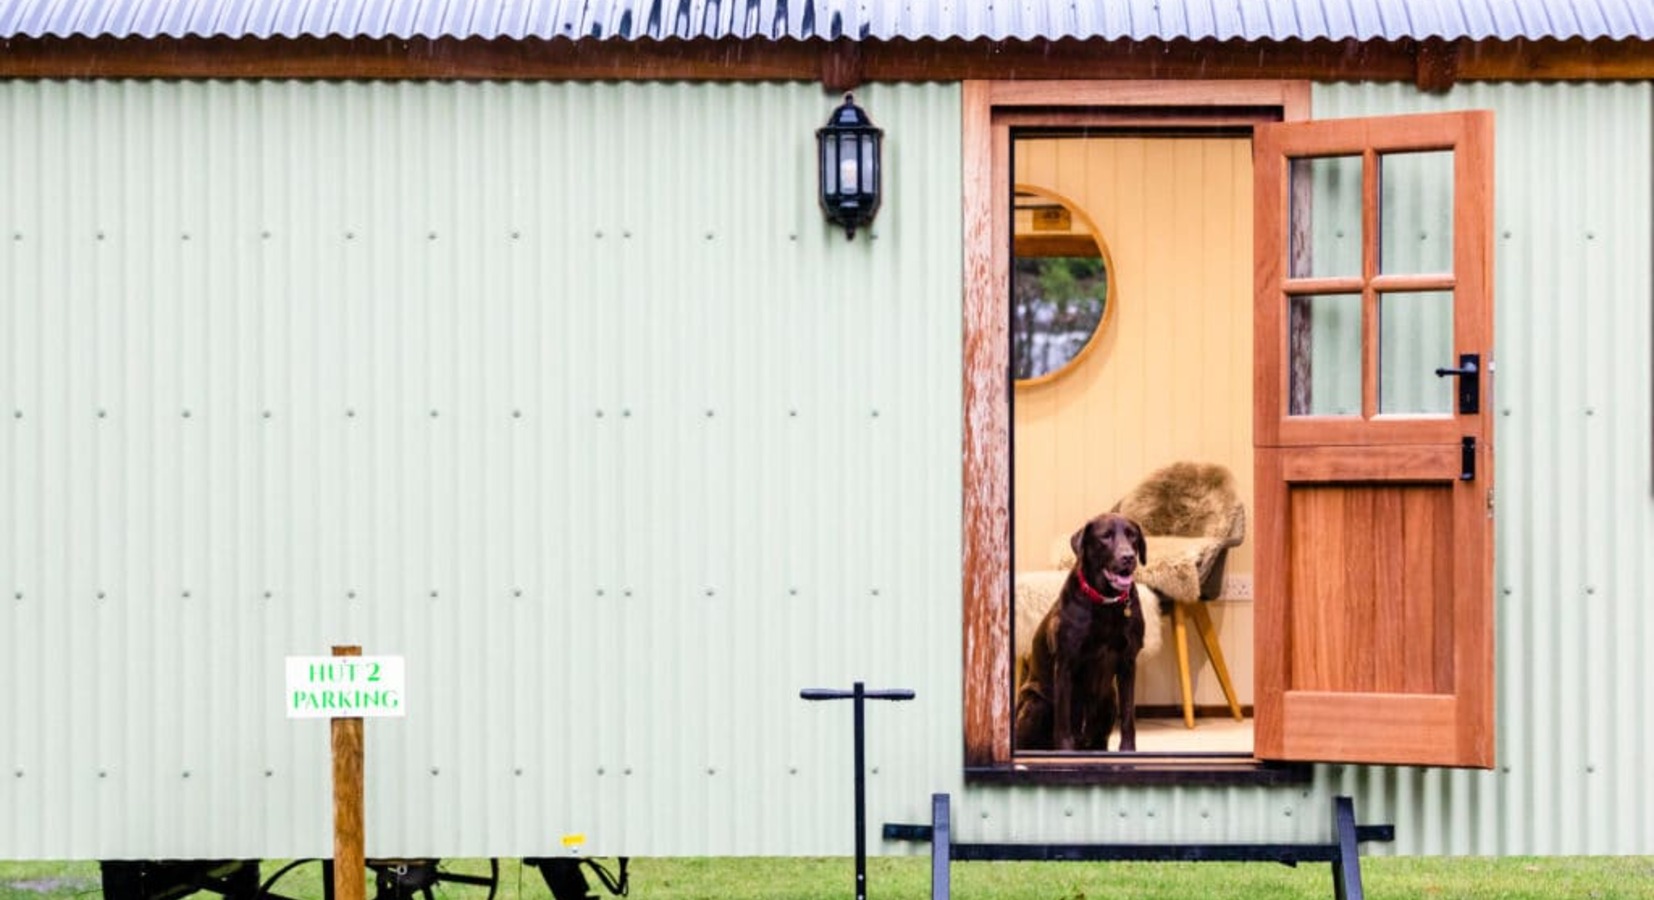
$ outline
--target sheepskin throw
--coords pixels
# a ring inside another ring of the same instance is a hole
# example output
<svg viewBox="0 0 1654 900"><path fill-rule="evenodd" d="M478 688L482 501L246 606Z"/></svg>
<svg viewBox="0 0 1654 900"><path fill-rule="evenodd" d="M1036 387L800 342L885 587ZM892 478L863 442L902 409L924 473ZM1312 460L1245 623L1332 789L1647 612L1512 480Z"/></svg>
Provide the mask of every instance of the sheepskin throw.
<svg viewBox="0 0 1654 900"><path fill-rule="evenodd" d="M1158 594L1182 601L1201 599L1201 587L1228 548L1240 545L1246 536L1245 507L1237 500L1230 471L1220 465L1179 462L1155 471L1118 502L1111 511L1126 515L1139 523L1145 535L1147 561L1137 572L1137 581L1154 589Z"/></svg>

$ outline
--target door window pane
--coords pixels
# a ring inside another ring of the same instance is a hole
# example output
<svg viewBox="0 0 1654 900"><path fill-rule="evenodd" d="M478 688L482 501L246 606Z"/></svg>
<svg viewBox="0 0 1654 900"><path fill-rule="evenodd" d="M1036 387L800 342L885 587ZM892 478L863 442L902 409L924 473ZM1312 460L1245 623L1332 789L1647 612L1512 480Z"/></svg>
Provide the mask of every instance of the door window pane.
<svg viewBox="0 0 1654 900"><path fill-rule="evenodd" d="M1435 368L1457 366L1454 350L1452 291L1428 292L1383 294L1379 300L1380 351L1379 356L1379 413L1384 414L1452 415L1457 386L1452 377L1439 377L1434 374Z"/></svg>
<svg viewBox="0 0 1654 900"><path fill-rule="evenodd" d="M1388 153L1380 156L1380 261L1379 270L1385 274L1447 273L1453 271L1453 155L1451 151Z"/></svg>
<svg viewBox="0 0 1654 900"><path fill-rule="evenodd" d="M1353 277L1362 275L1362 156L1339 156L1335 157L1292 159L1290 173L1291 208L1289 230L1290 259L1288 273L1293 278Z"/></svg>
<svg viewBox="0 0 1654 900"><path fill-rule="evenodd" d="M1290 297L1289 359L1290 373L1290 415L1359 416L1362 410L1362 307L1360 294L1331 294Z"/></svg>

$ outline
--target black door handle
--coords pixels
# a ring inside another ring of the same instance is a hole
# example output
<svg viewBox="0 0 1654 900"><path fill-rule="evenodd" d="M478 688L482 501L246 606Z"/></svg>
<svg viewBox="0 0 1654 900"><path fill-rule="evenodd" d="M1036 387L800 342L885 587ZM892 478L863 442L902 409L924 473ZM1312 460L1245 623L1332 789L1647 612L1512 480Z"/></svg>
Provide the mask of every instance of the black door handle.
<svg viewBox="0 0 1654 900"><path fill-rule="evenodd" d="M1439 377L1453 376L1459 378L1458 395L1458 414L1475 414L1479 412L1479 354L1467 353L1460 355L1460 365L1456 368L1437 367L1435 374Z"/></svg>

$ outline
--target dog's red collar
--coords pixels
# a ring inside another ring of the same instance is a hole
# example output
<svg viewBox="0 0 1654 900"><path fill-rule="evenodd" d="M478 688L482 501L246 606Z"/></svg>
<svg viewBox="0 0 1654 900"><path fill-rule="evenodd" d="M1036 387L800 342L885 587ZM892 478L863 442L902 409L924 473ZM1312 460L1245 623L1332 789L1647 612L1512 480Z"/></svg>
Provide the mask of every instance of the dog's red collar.
<svg viewBox="0 0 1654 900"><path fill-rule="evenodd" d="M1134 588L1134 582L1128 582L1122 592L1117 596L1111 598L1102 594L1088 583L1081 569L1077 565L1074 570L1082 594L1095 604L1106 605L1114 605L1127 602Z"/></svg>

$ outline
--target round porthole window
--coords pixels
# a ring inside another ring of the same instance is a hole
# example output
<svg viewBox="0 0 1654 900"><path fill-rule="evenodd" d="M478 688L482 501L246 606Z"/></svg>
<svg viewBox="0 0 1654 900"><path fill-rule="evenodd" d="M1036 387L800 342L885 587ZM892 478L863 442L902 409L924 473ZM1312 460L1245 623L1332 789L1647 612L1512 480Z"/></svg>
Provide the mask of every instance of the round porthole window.
<svg viewBox="0 0 1654 900"><path fill-rule="evenodd" d="M1016 186L1013 213L1011 360L1013 379L1020 385L1039 384L1054 379L1077 366L1098 342L1113 307L1113 273L1105 247L1089 218L1070 202L1055 193L1029 185Z"/></svg>

